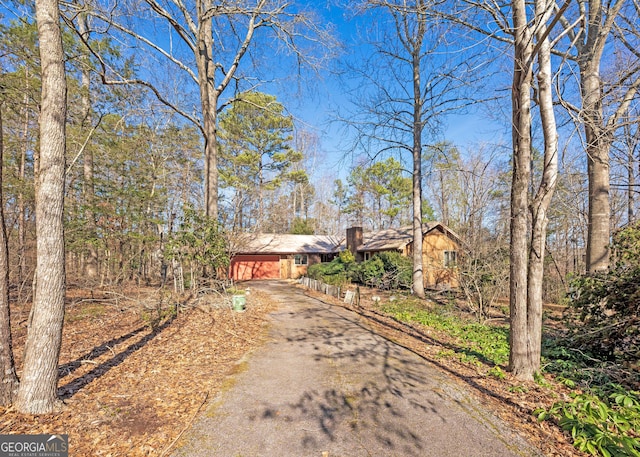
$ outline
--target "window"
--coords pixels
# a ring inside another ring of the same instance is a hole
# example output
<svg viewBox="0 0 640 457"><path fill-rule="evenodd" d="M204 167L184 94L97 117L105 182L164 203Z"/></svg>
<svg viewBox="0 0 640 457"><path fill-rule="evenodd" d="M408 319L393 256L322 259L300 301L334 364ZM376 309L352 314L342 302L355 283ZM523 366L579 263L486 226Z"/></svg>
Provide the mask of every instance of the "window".
<svg viewBox="0 0 640 457"><path fill-rule="evenodd" d="M457 265L457 251L444 251L444 266L447 267L453 267Z"/></svg>
<svg viewBox="0 0 640 457"><path fill-rule="evenodd" d="M295 266L296 265L307 265L308 263L308 258L307 254L296 254L294 257Z"/></svg>
<svg viewBox="0 0 640 457"><path fill-rule="evenodd" d="M370 252L365 252L364 255L364 260L367 261L371 259L372 257L372 253Z"/></svg>

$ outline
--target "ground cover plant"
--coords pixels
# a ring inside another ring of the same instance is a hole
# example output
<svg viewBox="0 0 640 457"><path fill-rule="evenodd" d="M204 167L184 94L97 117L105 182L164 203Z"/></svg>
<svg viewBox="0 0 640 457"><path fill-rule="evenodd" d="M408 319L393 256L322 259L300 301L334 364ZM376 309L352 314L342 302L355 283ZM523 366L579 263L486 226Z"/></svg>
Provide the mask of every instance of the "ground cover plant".
<svg viewBox="0 0 640 457"><path fill-rule="evenodd" d="M544 370L536 379L542 388L552 391L558 383L570 389L568 398L562 398L551 405L534 409L531 413L540 421L551 421L569 435L576 449L591 455L612 456L640 456L640 394L637 390L640 385L640 374L623 364L597 358L572 345L576 340L572 339L573 332L555 332L547 331L545 337L543 354ZM507 375L507 367L509 354L508 329L506 325L487 325L463 318L456 314L454 306L433 305L427 306L422 302L409 298L381 304L379 310L402 322L414 323L446 334L458 341L454 349L449 348L439 351L437 356L443 358L455 358L461 362L472 365L488 364L492 366L484 375L504 379Z"/></svg>

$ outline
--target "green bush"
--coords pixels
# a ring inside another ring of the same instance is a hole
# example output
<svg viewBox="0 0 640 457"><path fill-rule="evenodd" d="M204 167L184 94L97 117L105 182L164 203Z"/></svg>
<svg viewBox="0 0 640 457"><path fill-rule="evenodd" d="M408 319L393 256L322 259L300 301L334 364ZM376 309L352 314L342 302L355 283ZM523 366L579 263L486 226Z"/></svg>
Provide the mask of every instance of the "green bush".
<svg viewBox="0 0 640 457"><path fill-rule="evenodd" d="M384 272L384 263L378 256L374 256L372 259L362 262L353 270L352 279L362 284L375 287L379 285Z"/></svg>
<svg viewBox="0 0 640 457"><path fill-rule="evenodd" d="M382 260L384 268L384 273L381 279L381 287L387 289L410 288L412 284L413 264L411 259L396 252L382 252L376 255Z"/></svg>
<svg viewBox="0 0 640 457"><path fill-rule="evenodd" d="M609 271L580 277L572 281L572 295L569 302L573 311L570 315L571 338L575 346L598 357L613 361L636 364L640 357L640 222L617 233L614 237L613 250L615 262Z"/></svg>
<svg viewBox="0 0 640 457"><path fill-rule="evenodd" d="M177 260L181 262L189 262L195 271L207 271L215 276L221 272L225 272L230 262L229 246L224 228L215 220L205 215L203 211L186 206L183 209L182 220L177 231L172 234L165 246L164 257L169 260Z"/></svg>
<svg viewBox="0 0 640 457"><path fill-rule="evenodd" d="M410 288L412 283L412 260L403 256L397 252L381 252L372 257L370 260L358 264L352 271L352 280L368 286L377 287L383 289L387 289Z"/></svg>
<svg viewBox="0 0 640 457"><path fill-rule="evenodd" d="M310 278L323 281L328 284L339 285L352 281L369 286L387 289L410 288L412 280L412 264L411 259L404 257L398 252L383 252L376 255L370 260L356 264L354 255L350 251L344 250L333 261L310 266L307 273Z"/></svg>
<svg viewBox="0 0 640 457"><path fill-rule="evenodd" d="M355 265L355 260L352 254L348 251L342 251L340 255L330 262L311 265L307 270L307 274L310 278L321 281L328 284L335 285L343 285L349 282L350 278L350 271ZM345 252L349 255L344 254Z"/></svg>

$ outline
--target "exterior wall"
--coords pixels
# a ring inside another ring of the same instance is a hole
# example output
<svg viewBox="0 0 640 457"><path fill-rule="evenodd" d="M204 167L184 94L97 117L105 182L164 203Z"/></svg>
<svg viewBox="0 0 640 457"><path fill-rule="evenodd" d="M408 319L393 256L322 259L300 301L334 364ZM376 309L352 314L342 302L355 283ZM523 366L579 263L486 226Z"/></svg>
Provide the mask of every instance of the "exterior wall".
<svg viewBox="0 0 640 457"><path fill-rule="evenodd" d="M295 254L279 255L280 279L297 279L302 276L306 275L308 266L321 262L321 254L307 254L307 265L295 265Z"/></svg>
<svg viewBox="0 0 640 457"><path fill-rule="evenodd" d="M438 288L459 287L457 266L449 267L445 267L444 251L456 251L459 256L460 247L456 241L438 230L433 230L424 236L423 243L423 262L425 286L432 288Z"/></svg>
<svg viewBox="0 0 640 457"><path fill-rule="evenodd" d="M308 266L321 262L321 254L307 254L307 265L295 265L295 254L286 254L284 255L235 255L231 261L230 270L230 277L237 281L241 281L255 279L296 279L301 276L306 275Z"/></svg>
<svg viewBox="0 0 640 457"><path fill-rule="evenodd" d="M444 251L454 251L460 256L460 246L455 240L439 230L432 230L425 235L423 239L423 270L425 287L430 288L455 288L459 286L458 276L459 272L457 267L445 267ZM413 252L413 243L409 243L400 251L403 256L410 257ZM382 251L371 251L366 253L369 259L370 258ZM364 260L365 253L361 252Z"/></svg>

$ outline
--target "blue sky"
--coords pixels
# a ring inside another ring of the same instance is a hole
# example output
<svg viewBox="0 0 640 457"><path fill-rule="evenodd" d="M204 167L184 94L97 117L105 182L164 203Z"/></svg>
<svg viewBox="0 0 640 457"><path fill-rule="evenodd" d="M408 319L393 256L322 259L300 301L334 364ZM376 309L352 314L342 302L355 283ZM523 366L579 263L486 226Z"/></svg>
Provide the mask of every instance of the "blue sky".
<svg viewBox="0 0 640 457"><path fill-rule="evenodd" d="M322 151L326 159L322 165L325 170L315 170L317 174L330 174L342 178L346 177L354 155L347 155L352 140L346 136L344 126L331 121L336 118L336 110L348 111L349 99L345 94L344 81L330 71L324 71L321 75L321 79L312 81L312 90L301 98L292 97L288 89L280 91L274 85L274 93L300 121L299 125L316 132L319 136ZM473 113L451 115L442 120L443 126L440 138L453 143L462 151L479 143L505 143L508 139L508 131L505 127L505 120L500 121L488 115L485 108L477 107ZM352 18L350 13L338 6L327 4L326 8L320 9L326 19L334 24L344 46L344 53L341 59L351 59L352 64L362 50L362 44L358 37L358 29L367 27L366 19L359 17Z"/></svg>
<svg viewBox="0 0 640 457"><path fill-rule="evenodd" d="M299 121L298 124L301 128L315 132L319 137L321 156L324 160L319 161L316 175L329 174L343 178L348 174L352 161L353 155L345 156L349 150L351 142L343 126L331 121L336 118L336 110L348 111L349 100L344 91L344 82L328 69L320 74L318 80L311 73L303 74L304 81L294 82L290 79L275 82L259 89L274 94ZM479 109L477 113L452 115L442 123L446 126L441 133L441 138L454 143L463 151L477 142L506 142L504 123L491 119ZM362 56L362 44L358 38L358 30L367 29L370 19L353 16L349 10L337 5L335 0L323 3L309 1L308 4L320 14L324 16L324 20L334 24L344 47L343 59L350 59L353 64L356 55ZM149 31L167 39L168 26L160 21L158 29L149 21ZM173 75L156 66L153 71L164 73L172 85L180 85L179 74ZM193 87L192 96L195 108L197 104L197 91ZM172 46L179 46L179 41L174 39ZM147 60L146 64L153 63L153 60ZM333 62L334 69L339 63ZM278 67L277 61L272 66ZM298 83L301 90L297 90Z"/></svg>

